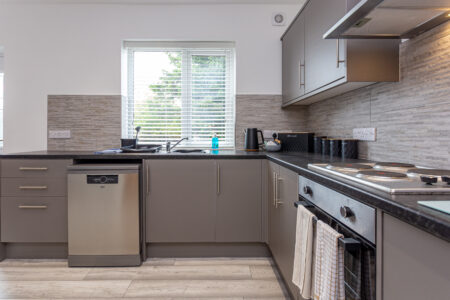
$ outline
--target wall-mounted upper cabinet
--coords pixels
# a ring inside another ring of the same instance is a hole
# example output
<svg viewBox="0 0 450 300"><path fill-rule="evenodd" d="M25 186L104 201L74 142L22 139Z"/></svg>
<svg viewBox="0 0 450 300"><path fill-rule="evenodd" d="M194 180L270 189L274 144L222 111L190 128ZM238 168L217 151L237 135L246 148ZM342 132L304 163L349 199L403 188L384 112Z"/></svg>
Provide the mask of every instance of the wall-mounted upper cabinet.
<svg viewBox="0 0 450 300"><path fill-rule="evenodd" d="M282 44L283 49L282 64L283 74L282 72L283 82L283 99L295 99L305 94L305 16L301 15L286 34Z"/></svg>
<svg viewBox="0 0 450 300"><path fill-rule="evenodd" d="M306 105L362 87L378 82L394 82L399 80L399 61L398 40L372 40L368 39L358 40L337 40L323 39L324 33L338 21L355 4L355 0L309 0L292 23L282 38L283 72L283 107L293 104Z"/></svg>

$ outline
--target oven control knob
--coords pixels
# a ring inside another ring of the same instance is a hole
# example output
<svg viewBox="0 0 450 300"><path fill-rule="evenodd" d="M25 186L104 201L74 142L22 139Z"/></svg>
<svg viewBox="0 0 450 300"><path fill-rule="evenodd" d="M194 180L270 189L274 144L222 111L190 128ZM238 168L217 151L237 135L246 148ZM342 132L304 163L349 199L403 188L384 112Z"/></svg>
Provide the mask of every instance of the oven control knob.
<svg viewBox="0 0 450 300"><path fill-rule="evenodd" d="M308 186L304 186L303 190L304 194L308 195L312 195L312 193L313 193L311 188Z"/></svg>
<svg viewBox="0 0 450 300"><path fill-rule="evenodd" d="M421 181L428 185L432 185L433 183L437 183L438 179L437 177L431 176L421 176Z"/></svg>
<svg viewBox="0 0 450 300"><path fill-rule="evenodd" d="M342 217L346 218L350 218L354 216L354 214L352 210L347 206L342 206L340 209L340 213Z"/></svg>
<svg viewBox="0 0 450 300"><path fill-rule="evenodd" d="M446 182L449 186L450 184L450 176L443 176L441 177L443 182Z"/></svg>

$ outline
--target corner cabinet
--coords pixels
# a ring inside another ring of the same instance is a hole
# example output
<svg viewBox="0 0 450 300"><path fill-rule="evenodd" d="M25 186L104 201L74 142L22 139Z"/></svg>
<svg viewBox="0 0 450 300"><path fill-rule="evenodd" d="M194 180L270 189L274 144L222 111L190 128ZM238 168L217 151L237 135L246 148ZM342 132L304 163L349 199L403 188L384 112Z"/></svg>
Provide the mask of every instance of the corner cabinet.
<svg viewBox="0 0 450 300"><path fill-rule="evenodd" d="M282 38L283 96L283 106L294 104L306 105L362 87L378 82L394 82L399 80L399 40L353 39L346 40L332 39L323 39L324 33L336 23L355 4L355 0L309 0L285 33Z"/></svg>
<svg viewBox="0 0 450 300"><path fill-rule="evenodd" d="M262 160L256 159L247 160L179 159L168 159L166 160L146 160L145 166L146 220L146 241L150 243L182 243L215 242L262 242Z"/></svg>
<svg viewBox="0 0 450 300"><path fill-rule="evenodd" d="M269 237L268 244L276 264L292 296L296 299L300 299L298 288L292 283L293 265L295 248L296 232L296 222L297 210L293 203L298 200L298 174L269 161L268 199L269 223Z"/></svg>

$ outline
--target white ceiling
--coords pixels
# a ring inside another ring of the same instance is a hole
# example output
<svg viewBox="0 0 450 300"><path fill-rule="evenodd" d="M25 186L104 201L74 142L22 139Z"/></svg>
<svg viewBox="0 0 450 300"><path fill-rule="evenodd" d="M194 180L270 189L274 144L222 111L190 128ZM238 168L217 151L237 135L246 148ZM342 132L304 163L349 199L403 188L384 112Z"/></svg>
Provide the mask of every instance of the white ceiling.
<svg viewBox="0 0 450 300"><path fill-rule="evenodd" d="M73 3L82 3L86 4L93 3L118 4L303 4L304 0L0 0L0 2L13 3Z"/></svg>

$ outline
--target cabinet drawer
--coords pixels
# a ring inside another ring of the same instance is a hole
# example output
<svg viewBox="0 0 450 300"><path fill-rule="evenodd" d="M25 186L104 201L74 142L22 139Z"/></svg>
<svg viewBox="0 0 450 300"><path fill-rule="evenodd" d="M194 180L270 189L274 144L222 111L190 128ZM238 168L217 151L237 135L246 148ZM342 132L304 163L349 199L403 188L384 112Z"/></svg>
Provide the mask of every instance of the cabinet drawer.
<svg viewBox="0 0 450 300"><path fill-rule="evenodd" d="M64 175L64 178L54 179L56 178L1 178L1 196L59 196L66 197L67 191L67 181Z"/></svg>
<svg viewBox="0 0 450 300"><path fill-rule="evenodd" d="M66 175L66 167L73 162L70 160L51 160L29 159L21 160L23 159L3 159L1 162L1 177L54 177L58 178Z"/></svg>
<svg viewBox="0 0 450 300"><path fill-rule="evenodd" d="M67 199L64 197L1 197L1 242L67 242Z"/></svg>

